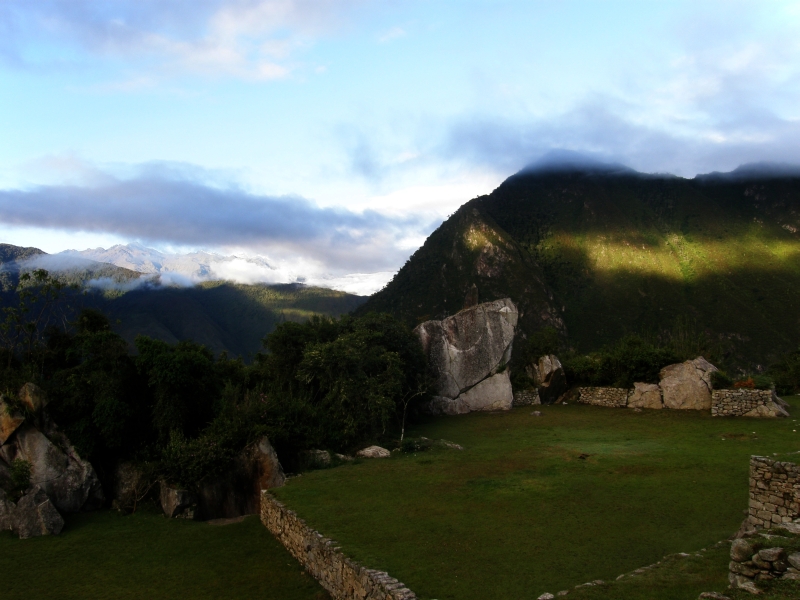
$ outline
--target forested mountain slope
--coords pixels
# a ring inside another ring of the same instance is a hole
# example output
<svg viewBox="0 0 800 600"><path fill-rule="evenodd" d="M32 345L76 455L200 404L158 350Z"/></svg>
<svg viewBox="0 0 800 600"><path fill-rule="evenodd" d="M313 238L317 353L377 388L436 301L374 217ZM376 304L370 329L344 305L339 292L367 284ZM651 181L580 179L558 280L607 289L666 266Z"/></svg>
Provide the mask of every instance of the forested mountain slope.
<svg viewBox="0 0 800 600"><path fill-rule="evenodd" d="M756 364L798 347L800 331L800 176L782 171L743 168L728 174L712 174L688 180L668 175L646 175L613 166L528 170L510 177L491 194L466 203L432 235L385 288L359 310L388 310L412 324L456 311L473 282L478 286L480 301L509 296L524 308L521 336L563 321L569 345L581 351L591 351L632 332L656 335L686 327L687 321L708 333L732 358Z"/></svg>
<svg viewBox="0 0 800 600"><path fill-rule="evenodd" d="M367 298L329 289L306 286L301 284L247 285L221 281L206 282L186 287L160 285L159 280L128 269L105 263L80 258L49 255L35 248L22 248L2 243L0 247L0 307L13 304L16 300L15 288L20 274L36 268L44 268L60 281L74 287L65 289L60 307L67 319L73 318L82 307L97 308L108 315L115 330L132 345L136 335L145 335L171 343L183 340L192 340L205 345L216 353L226 352L231 356L242 356L246 359L262 349L261 340L282 321L304 321L314 314L338 317L357 308Z"/></svg>

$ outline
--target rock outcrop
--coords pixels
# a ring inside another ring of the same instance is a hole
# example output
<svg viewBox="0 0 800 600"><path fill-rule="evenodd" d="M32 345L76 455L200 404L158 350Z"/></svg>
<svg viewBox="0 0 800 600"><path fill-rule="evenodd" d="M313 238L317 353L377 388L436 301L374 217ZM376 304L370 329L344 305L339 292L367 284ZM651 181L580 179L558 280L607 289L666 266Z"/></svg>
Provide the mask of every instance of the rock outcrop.
<svg viewBox="0 0 800 600"><path fill-rule="evenodd" d="M0 488L0 531L12 531L22 539L47 535L56 535L60 533L64 525L63 519L44 491L38 486L32 486L26 492L15 505Z"/></svg>
<svg viewBox="0 0 800 600"><path fill-rule="evenodd" d="M530 371L537 386L538 396L541 404L551 404L557 401L559 397L567 391L567 382L563 367L556 355L544 355L538 359L537 363L531 366Z"/></svg>
<svg viewBox="0 0 800 600"><path fill-rule="evenodd" d="M657 384L652 384L636 382L633 389L629 395L627 404L628 408L639 408L662 409L663 405L661 389Z"/></svg>
<svg viewBox="0 0 800 600"><path fill-rule="evenodd" d="M160 489L160 499L161 507L166 517L171 518L179 518L194 519L197 507L197 499L196 495L187 490L171 486L162 481Z"/></svg>
<svg viewBox="0 0 800 600"><path fill-rule="evenodd" d="M197 495L197 514L195 518L204 520L222 518L229 518L258 513L260 508L261 490L284 486L286 478L276 452L265 435L256 443L243 450L233 463L225 475L216 480L204 483L200 488Z"/></svg>
<svg viewBox="0 0 800 600"><path fill-rule="evenodd" d="M712 372L719 370L702 357L665 367L660 372L660 381L659 386L662 392L664 407L672 409L710 410L712 403L711 393L712 387L710 378Z"/></svg>
<svg viewBox="0 0 800 600"><path fill-rule="evenodd" d="M514 401L507 365L510 359L513 341L518 318L517 308L510 299L501 299L471 307L441 321L427 321L419 325L414 331L420 339L435 381L434 397L428 408L435 414L460 414L478 410L490 410L509 409Z"/></svg>
<svg viewBox="0 0 800 600"><path fill-rule="evenodd" d="M44 393L34 384L28 383L20 390L19 398L33 417L34 422L30 422L21 415L11 415L5 402L0 402L0 413L7 416L6 424L13 423L13 428L8 426L3 430L8 433L0 445L0 460L9 466L18 458L31 464L31 485L39 486L57 509L63 512L75 512L101 506L104 498L101 485L91 464L80 457L69 441L47 417ZM18 417L23 417L23 421L18 422Z"/></svg>
<svg viewBox="0 0 800 600"><path fill-rule="evenodd" d="M162 509L168 518L187 518L202 520L229 518L258 513L261 499L261 490L270 489L284 485L286 477L274 449L265 435L256 443L244 449L232 463L225 474L216 479L203 482L196 493L171 485L166 482L161 482L160 498Z"/></svg>

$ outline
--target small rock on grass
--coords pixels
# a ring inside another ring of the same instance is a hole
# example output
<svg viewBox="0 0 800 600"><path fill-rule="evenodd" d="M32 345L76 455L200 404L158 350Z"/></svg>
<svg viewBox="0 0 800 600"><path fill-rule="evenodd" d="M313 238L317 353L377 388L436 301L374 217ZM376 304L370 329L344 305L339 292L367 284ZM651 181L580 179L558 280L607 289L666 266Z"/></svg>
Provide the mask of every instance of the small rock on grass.
<svg viewBox="0 0 800 600"><path fill-rule="evenodd" d="M544 593L537 598L537 600L554 600L555 596L553 594L549 593Z"/></svg>
<svg viewBox="0 0 800 600"><path fill-rule="evenodd" d="M542 416L542 415L541 411L534 411L530 414L533 416Z"/></svg>
<svg viewBox="0 0 800 600"><path fill-rule="evenodd" d="M356 456L364 458L385 458L391 456L390 451L386 449L379 446L374 445L358 451L356 454Z"/></svg>
<svg viewBox="0 0 800 600"><path fill-rule="evenodd" d="M698 600L731 600L729 597L724 595L717 592L704 592L699 595Z"/></svg>

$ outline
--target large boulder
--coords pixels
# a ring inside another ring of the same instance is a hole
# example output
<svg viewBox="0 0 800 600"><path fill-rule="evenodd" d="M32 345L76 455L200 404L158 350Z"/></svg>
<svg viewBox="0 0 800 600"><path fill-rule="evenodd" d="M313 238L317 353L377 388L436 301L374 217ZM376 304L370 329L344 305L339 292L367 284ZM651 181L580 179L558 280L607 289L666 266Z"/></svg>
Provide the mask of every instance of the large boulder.
<svg viewBox="0 0 800 600"><path fill-rule="evenodd" d="M12 410L6 402L6 397L0 394L0 446L2 446L20 426L24 423L25 419L23 415L17 412Z"/></svg>
<svg viewBox="0 0 800 600"><path fill-rule="evenodd" d="M63 437L59 440L61 447L56 446L51 440L34 426L25 423L15 431L13 435L0 449L0 456L9 466L15 459L21 459L31 463L31 484L40 486L60 511L68 513L101 506L104 500L102 488L95 472L90 463L82 459L71 445Z"/></svg>
<svg viewBox="0 0 800 600"><path fill-rule="evenodd" d="M702 357L698 358L665 367L660 371L660 379L659 386L662 392L664 407L672 409L711 410L711 373L718 369Z"/></svg>
<svg viewBox="0 0 800 600"><path fill-rule="evenodd" d="M657 384L652 384L635 382L633 391L629 397L627 404L628 408L638 408L659 409L663 408L662 394L661 390Z"/></svg>
<svg viewBox="0 0 800 600"><path fill-rule="evenodd" d="M69 513L101 506L104 500L102 488L94 469L89 462L82 459L66 437L46 415L47 402L43 391L32 383L28 383L19 390L19 398L33 422L28 421L21 413L11 415L5 402L0 407L0 428L4 432L0 440L0 461L9 466L18 458L31 464L31 484L40 487L49 497L58 510Z"/></svg>
<svg viewBox="0 0 800 600"><path fill-rule="evenodd" d="M197 499L196 495L189 491L176 486L172 486L162 481L160 488L160 501L162 509L166 517L171 518L179 518L194 519L196 514L197 504Z"/></svg>
<svg viewBox="0 0 800 600"><path fill-rule="evenodd" d="M265 435L256 443L245 449L234 461L225 475L213 481L205 482L200 488L197 495L197 519L233 518L244 515L257 514L260 510L261 490L284 486L286 478L276 452Z"/></svg>
<svg viewBox="0 0 800 600"><path fill-rule="evenodd" d="M538 395L541 404L551 404L557 401L560 396L567 391L567 383L563 367L558 358L554 355L546 355L539 358L532 370L537 386Z"/></svg>
<svg viewBox="0 0 800 600"><path fill-rule="evenodd" d="M13 529L13 514L14 504L8 499L4 490L0 488L0 531L5 531Z"/></svg>
<svg viewBox="0 0 800 600"><path fill-rule="evenodd" d="M511 350L518 318L517 308L510 299L502 299L473 306L441 321L427 321L419 325L414 331L419 338L429 363L435 383L434 398L429 407L433 413L457 414L478 410L510 409L514 400L507 365L511 356Z"/></svg>
<svg viewBox="0 0 800 600"><path fill-rule="evenodd" d="M63 519L44 490L38 486L32 486L20 499L11 512L11 529L22 539L45 535L56 535L60 533L64 525Z"/></svg>

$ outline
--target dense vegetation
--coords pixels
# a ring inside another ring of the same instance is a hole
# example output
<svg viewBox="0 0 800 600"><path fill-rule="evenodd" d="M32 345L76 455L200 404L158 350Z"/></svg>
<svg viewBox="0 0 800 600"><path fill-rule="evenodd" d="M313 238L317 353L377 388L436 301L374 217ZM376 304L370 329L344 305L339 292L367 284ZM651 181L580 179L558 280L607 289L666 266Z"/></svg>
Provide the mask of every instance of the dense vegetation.
<svg viewBox="0 0 800 600"><path fill-rule="evenodd" d="M173 344L183 340L191 340L204 345L217 354L226 352L231 356L242 356L248 362L262 349L261 340L280 323L287 321L303 322L314 314L335 317L347 314L364 302L366 298L330 289L311 287L300 284L250 285L221 281L206 282L190 287L166 286L150 280L143 281L140 273L105 263L74 258L50 275L62 288L60 303L63 315L74 319L82 308L93 308L107 314L114 329L133 347L136 335L144 335ZM32 275L37 264L27 261L38 256L47 257L41 250L0 243L0 306L16 305L20 277Z"/></svg>
<svg viewBox="0 0 800 600"><path fill-rule="evenodd" d="M132 459L146 465L152 474L194 489L205 479L222 473L236 454L262 434L268 435L285 465L292 468L305 449L322 448L343 452L355 449L359 445L398 435L411 404L423 398L425 363L418 341L406 327L388 315L370 314L357 319L314 316L304 323L283 322L264 340L265 348L250 365L224 354L217 356L206 347L190 340L172 344L145 336L136 337L134 354L125 340L112 330L108 317L94 309L83 309L72 322L62 323L58 294L63 288L42 270L34 273L35 287L23 278L18 303L4 308L1 378L2 391L13 404L15 391L27 380L39 384L49 395L48 411L82 455L90 460L106 481L118 462Z"/></svg>
<svg viewBox="0 0 800 600"><path fill-rule="evenodd" d="M708 336L731 367L758 370L800 347L800 325L797 320L800 286L800 179L743 173L687 179L644 175L627 170L521 172L507 180L491 194L469 201L436 230L383 290L374 295L359 311L388 311L412 326L427 318L437 318L458 311L470 286L476 282L481 301L509 297L521 307L521 339L546 326L557 329L568 347L582 353L594 352L630 334L656 339L680 329L688 318Z"/></svg>

